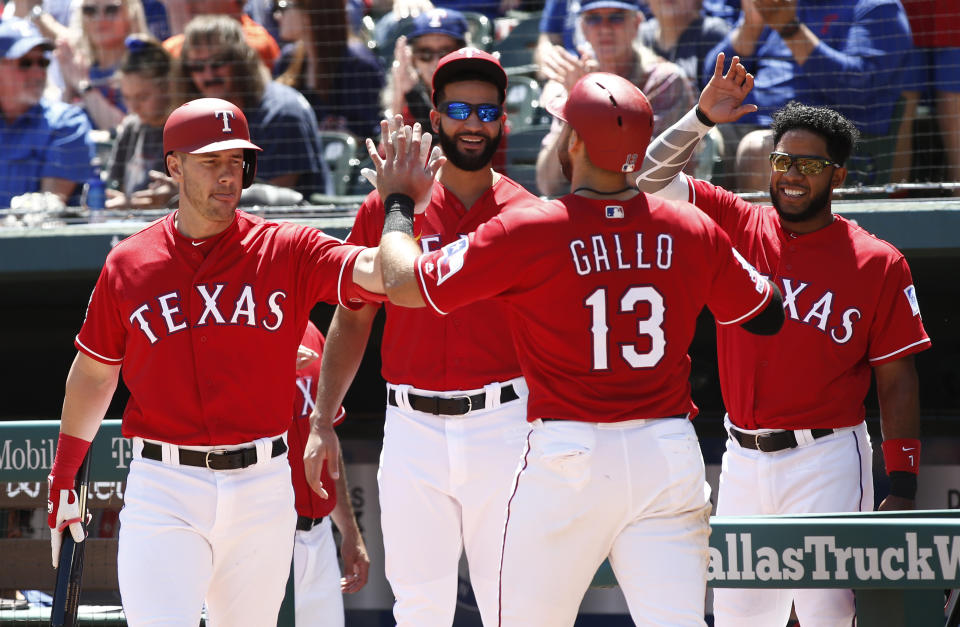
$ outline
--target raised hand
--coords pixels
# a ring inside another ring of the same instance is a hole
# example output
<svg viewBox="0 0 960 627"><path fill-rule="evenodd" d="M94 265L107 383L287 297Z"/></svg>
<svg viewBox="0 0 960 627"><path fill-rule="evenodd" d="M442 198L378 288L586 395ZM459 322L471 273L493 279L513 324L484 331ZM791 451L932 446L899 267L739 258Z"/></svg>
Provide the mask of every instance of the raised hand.
<svg viewBox="0 0 960 627"><path fill-rule="evenodd" d="M699 109L713 122L722 123L734 122L747 114L757 110L757 106L753 104L743 104L744 100L753 88L754 78L740 62L740 58L736 56L732 57L730 67L724 75L723 71L725 56L721 51L717 58L714 71L712 76L702 92L698 104Z"/></svg>
<svg viewBox="0 0 960 627"><path fill-rule="evenodd" d="M397 193L404 194L413 198L416 205L415 212L422 213L429 203L436 174L445 161L438 148L431 150L431 135L423 132L418 122L412 127L403 125L401 116L397 115L391 121L385 120L381 121L382 143L385 156L381 157L374 142L370 138L366 140L367 149L376 169L377 188L381 198L386 199L390 194Z"/></svg>

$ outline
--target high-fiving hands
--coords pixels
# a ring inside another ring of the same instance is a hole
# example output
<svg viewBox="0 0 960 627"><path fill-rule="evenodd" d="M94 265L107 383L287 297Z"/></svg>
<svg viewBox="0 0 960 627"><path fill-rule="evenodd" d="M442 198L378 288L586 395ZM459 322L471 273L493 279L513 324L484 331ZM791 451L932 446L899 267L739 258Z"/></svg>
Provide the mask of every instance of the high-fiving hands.
<svg viewBox="0 0 960 627"><path fill-rule="evenodd" d="M403 124L402 116L396 115L393 119L381 121L382 144L385 157L381 157L374 142L368 138L365 145L376 169L375 173L367 171L362 174L376 186L381 198L385 200L391 194L397 193L407 195L415 200L415 213L423 213L429 203L435 179L440 167L447 161L438 146L431 149L432 136L428 133L423 133L419 123L415 123L412 127Z"/></svg>

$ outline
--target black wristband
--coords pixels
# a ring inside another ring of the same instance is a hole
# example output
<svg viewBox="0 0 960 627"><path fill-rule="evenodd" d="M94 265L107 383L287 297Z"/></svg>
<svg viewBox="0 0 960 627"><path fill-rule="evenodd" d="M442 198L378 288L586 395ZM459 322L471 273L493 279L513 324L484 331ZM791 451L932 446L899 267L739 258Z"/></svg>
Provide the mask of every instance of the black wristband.
<svg viewBox="0 0 960 627"><path fill-rule="evenodd" d="M917 475L913 473L904 471L893 471L889 473L890 486L889 495L913 500L915 500L917 487Z"/></svg>
<svg viewBox="0 0 960 627"><path fill-rule="evenodd" d="M716 125L716 122L712 121L697 105L695 111L697 117L700 122L707 126L711 127Z"/></svg>
<svg viewBox="0 0 960 627"><path fill-rule="evenodd" d="M413 222L415 202L409 195L394 193L388 196L384 202L385 210L385 216L383 232L382 234L385 235L390 232L401 232L413 236Z"/></svg>
<svg viewBox="0 0 960 627"><path fill-rule="evenodd" d="M792 20L785 25L778 31L782 39L786 39L791 37L796 34L799 30L801 25L799 21L795 15Z"/></svg>

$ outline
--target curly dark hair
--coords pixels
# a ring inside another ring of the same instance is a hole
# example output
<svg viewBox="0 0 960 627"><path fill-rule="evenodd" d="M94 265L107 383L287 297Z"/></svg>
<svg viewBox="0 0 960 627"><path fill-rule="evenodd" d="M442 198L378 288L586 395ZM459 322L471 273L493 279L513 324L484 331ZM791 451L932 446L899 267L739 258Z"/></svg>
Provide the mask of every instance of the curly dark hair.
<svg viewBox="0 0 960 627"><path fill-rule="evenodd" d="M792 130L804 130L822 137L827 145L828 156L842 166L852 153L861 134L852 122L839 113L829 108L804 105L795 101L791 101L773 115L774 146L778 144L783 135Z"/></svg>

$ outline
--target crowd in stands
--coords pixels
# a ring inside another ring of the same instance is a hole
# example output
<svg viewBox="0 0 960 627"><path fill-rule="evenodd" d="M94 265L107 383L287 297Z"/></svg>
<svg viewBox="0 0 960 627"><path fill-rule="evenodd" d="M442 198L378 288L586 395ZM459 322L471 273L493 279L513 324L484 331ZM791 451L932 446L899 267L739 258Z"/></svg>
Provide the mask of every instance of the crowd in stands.
<svg viewBox="0 0 960 627"><path fill-rule="evenodd" d="M771 139L768 129L773 112L792 100L834 108L855 122L863 138L851 161L848 185L882 186L906 181L960 181L960 6L955 0L434 0L237 0L7 0L0 25L0 207L39 193L70 207L78 205L83 184L97 175L97 157L106 157L102 170L108 189L107 208L160 208L170 204L174 188L164 172L161 136L167 113L186 100L206 96L230 99L246 112L254 139L264 150L258 161L257 181L298 191L305 200L366 192L340 172L340 161L362 162L362 139L378 134L381 117L396 114L430 129L431 74L442 56L467 44L499 52L516 87L507 96L508 128L493 166L509 175L523 166L531 175L522 182L540 195L558 195L566 189L556 156L559 125L542 112L544 103L563 96L583 73L606 70L629 78L647 94L655 112L655 135L692 107L720 52L739 57L756 79L750 98L758 112L712 133L688 168L702 178L717 178L742 192L765 191ZM349 149L330 150L331 143L350 136ZM521 144L540 154L516 155Z"/></svg>

